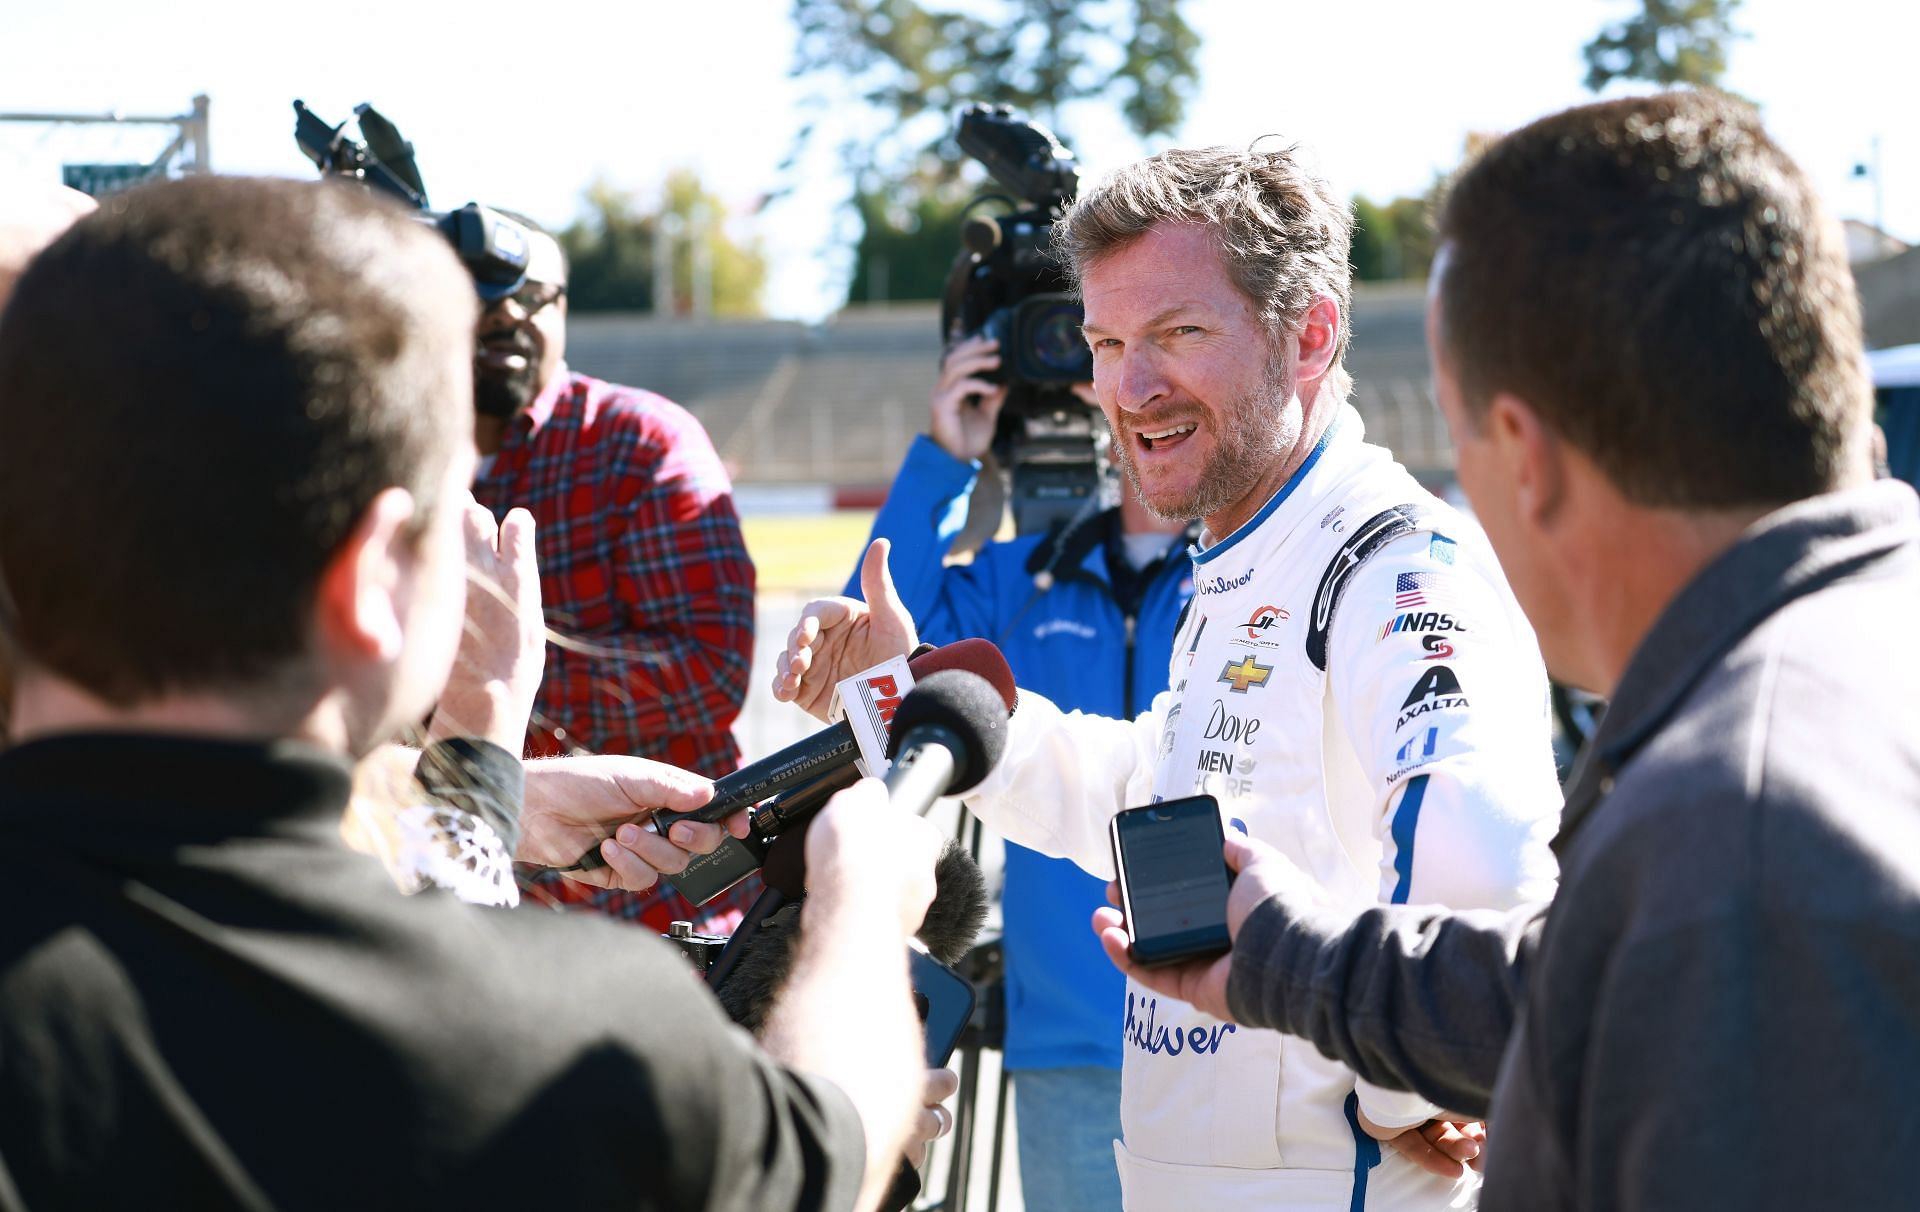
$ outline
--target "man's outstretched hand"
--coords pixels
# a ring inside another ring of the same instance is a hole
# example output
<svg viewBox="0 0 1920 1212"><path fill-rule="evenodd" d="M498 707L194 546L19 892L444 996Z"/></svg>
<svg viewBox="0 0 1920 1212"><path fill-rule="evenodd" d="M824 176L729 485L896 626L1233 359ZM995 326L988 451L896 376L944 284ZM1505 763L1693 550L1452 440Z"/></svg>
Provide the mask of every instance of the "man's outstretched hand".
<svg viewBox="0 0 1920 1212"><path fill-rule="evenodd" d="M1233 1021L1226 996L1234 952L1162 966L1143 967L1130 957L1128 936L1119 904L1118 884L1109 883L1107 894L1113 908L1096 909L1091 923L1110 959L1121 971L1150 990L1181 1000L1221 1020ZM1237 940L1241 928L1256 906L1283 891L1294 904L1318 904L1322 897L1316 885L1278 850L1231 831L1225 841L1224 854L1228 866L1235 874L1228 896L1227 921L1230 940Z"/></svg>
<svg viewBox="0 0 1920 1212"><path fill-rule="evenodd" d="M866 553L861 575L865 602L843 597L817 599L806 604L779 660L772 690L777 701L792 702L825 723L835 684L890 658L909 654L917 642L913 620L894 588L887 562L890 545L885 538L875 540Z"/></svg>
<svg viewBox="0 0 1920 1212"><path fill-rule="evenodd" d="M515 857L519 861L566 869L596 845L607 866L588 870L562 870L565 877L583 883L638 892L650 888L662 874L678 874L695 855L710 853L729 835L744 838L749 828L744 810L715 825L686 819L675 823L663 836L642 826L658 808L684 812L704 806L712 797L712 780L649 759L620 755L581 755L526 763L526 795L521 817L522 835Z"/></svg>

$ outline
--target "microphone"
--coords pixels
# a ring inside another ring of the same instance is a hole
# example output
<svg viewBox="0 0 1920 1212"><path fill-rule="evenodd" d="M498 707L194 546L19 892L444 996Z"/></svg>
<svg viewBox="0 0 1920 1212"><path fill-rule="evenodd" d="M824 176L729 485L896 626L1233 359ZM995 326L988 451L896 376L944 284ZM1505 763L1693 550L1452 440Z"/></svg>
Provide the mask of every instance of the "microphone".
<svg viewBox="0 0 1920 1212"><path fill-rule="evenodd" d="M715 781L713 798L705 806L687 813L661 812L654 815L661 833L682 818L715 823L742 809L752 807L774 795L809 784L829 774L850 770L860 753L851 725L844 720ZM1018 699L1014 679L1003 655L993 643L978 638L962 640L928 652L908 663L916 682L943 672L968 671L994 688L1009 713ZM597 845L584 852L574 865L560 870L590 870L606 866ZM764 836L777 830L777 824L771 820ZM824 802L835 786L817 801ZM912 700L911 691L901 705Z"/></svg>
<svg viewBox="0 0 1920 1212"><path fill-rule="evenodd" d="M791 970L805 888L803 840L805 828L784 833L770 848L763 873L767 886L743 919L707 977L717 999L732 1021L757 1032L772 1000ZM989 910L985 877L968 852L949 840L935 867L935 892L917 936L935 961L949 968L965 956L979 936Z"/></svg>
<svg viewBox="0 0 1920 1212"><path fill-rule="evenodd" d="M949 669L918 680L897 710L888 737L888 755L892 762L885 779L891 800L923 816L939 796L964 792L978 785L1000 760L1006 745L1008 710L1002 696L987 679L961 669Z"/></svg>

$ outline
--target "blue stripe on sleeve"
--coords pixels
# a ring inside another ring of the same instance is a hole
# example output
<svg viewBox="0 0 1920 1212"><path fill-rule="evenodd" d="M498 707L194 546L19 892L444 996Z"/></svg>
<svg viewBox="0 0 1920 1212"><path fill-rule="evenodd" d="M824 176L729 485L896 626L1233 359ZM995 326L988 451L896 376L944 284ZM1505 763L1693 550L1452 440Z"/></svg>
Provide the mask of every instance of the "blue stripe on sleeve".
<svg viewBox="0 0 1920 1212"><path fill-rule="evenodd" d="M1344 1112L1355 1142L1356 1153L1353 1185L1348 1212L1364 1212L1370 1170L1381 1163L1380 1143L1362 1129L1358 1121L1357 1092L1349 1092L1344 1103Z"/></svg>
<svg viewBox="0 0 1920 1212"><path fill-rule="evenodd" d="M1391 903L1402 904L1407 903L1412 875L1414 842L1419 814L1429 777L1423 774L1409 780L1394 815L1390 833L1395 846L1394 868L1398 878L1391 897Z"/></svg>

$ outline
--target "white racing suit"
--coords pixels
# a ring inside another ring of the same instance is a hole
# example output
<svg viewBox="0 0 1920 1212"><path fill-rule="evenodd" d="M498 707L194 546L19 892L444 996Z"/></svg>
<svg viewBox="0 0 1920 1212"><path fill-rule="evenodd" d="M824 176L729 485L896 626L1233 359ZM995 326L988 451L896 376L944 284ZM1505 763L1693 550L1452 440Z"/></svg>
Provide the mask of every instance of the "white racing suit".
<svg viewBox="0 0 1920 1212"><path fill-rule="evenodd" d="M1113 878L1107 823L1119 809L1205 792L1217 797L1225 823L1278 848L1315 879L1335 905L1356 913L1377 901L1502 908L1551 896L1556 869L1549 847L1561 803L1551 752L1547 682L1534 639L1481 532L1427 493L1382 449L1364 444L1359 416L1344 406L1303 468L1245 526L1194 554L1194 603L1176 638L1168 690L1133 722L1062 712L1043 697L1022 694L1000 766L968 799L969 807L1009 839ZM1122 1142L1115 1145L1128 1212L1196 1212L1200 1209L1427 1209L1471 1205L1478 1178L1432 1176L1360 1132L1354 1110L1387 1127L1421 1123L1437 1110L1415 1096L1371 1087L1300 1039L1228 1024L1130 982L1124 1030Z"/></svg>

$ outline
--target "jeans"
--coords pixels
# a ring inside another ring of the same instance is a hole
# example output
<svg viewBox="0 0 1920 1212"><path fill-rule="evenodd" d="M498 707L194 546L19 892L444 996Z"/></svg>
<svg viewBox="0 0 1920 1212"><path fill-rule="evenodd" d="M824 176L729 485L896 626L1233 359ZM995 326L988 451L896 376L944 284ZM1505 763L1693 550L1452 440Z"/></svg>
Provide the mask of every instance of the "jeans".
<svg viewBox="0 0 1920 1212"><path fill-rule="evenodd" d="M1121 1207L1121 1193L1112 1142L1120 1136L1120 1073L1118 1069L1079 1067L1013 1071L1013 1080L1023 1205L1033 1212L1117 1212Z"/></svg>

